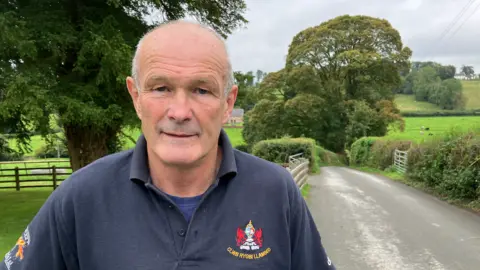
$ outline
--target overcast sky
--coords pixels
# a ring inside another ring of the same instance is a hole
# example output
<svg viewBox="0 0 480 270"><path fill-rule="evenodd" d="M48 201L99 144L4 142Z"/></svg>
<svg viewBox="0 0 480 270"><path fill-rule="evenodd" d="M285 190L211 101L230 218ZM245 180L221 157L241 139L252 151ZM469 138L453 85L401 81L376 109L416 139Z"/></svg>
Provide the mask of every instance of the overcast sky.
<svg viewBox="0 0 480 270"><path fill-rule="evenodd" d="M474 2L452 27L452 22L471 0L294 0L246 0L248 10L245 15L249 22L245 29L240 29L230 36L227 41L234 70L247 71L254 71L258 69L268 72L276 71L283 68L289 45L294 35L308 27L316 25L340 15L367 15L386 19L401 33L403 44L413 50L413 60L425 61L430 60L457 66L457 72L461 65L465 64L474 66L476 73L480 73L480 0ZM451 28L441 40L442 35L449 27Z"/></svg>

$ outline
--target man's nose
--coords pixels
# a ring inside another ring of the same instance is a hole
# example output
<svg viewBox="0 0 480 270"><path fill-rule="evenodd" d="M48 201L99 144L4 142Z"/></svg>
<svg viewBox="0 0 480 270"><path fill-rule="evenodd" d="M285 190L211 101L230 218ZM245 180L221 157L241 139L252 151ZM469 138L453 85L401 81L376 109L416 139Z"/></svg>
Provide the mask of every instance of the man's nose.
<svg viewBox="0 0 480 270"><path fill-rule="evenodd" d="M190 120L192 117L192 113L191 106L188 94L187 95L186 91L180 90L182 91L175 91L175 93L173 97L170 101L168 107L168 111L167 115L170 120L173 120L178 122L182 122Z"/></svg>

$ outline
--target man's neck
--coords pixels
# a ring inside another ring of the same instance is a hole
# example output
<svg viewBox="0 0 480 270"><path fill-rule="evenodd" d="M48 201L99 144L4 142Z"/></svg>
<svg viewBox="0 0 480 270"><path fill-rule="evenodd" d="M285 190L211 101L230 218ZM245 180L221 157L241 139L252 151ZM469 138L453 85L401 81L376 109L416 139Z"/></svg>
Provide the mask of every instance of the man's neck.
<svg viewBox="0 0 480 270"><path fill-rule="evenodd" d="M181 197L191 197L203 194L215 180L216 176L222 157L221 150L219 146L215 152L215 150L208 154L198 165L188 168L184 167L180 168L166 165L154 158L149 158L150 172L153 184L161 190L170 195Z"/></svg>

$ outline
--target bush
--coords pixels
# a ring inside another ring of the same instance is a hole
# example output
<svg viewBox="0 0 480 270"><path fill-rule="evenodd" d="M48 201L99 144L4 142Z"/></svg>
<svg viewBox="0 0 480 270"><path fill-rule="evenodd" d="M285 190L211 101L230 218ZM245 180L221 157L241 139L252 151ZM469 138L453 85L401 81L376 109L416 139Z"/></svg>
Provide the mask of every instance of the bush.
<svg viewBox="0 0 480 270"><path fill-rule="evenodd" d="M236 149L243 152L250 153L250 147L246 144L241 144L234 147L236 148Z"/></svg>
<svg viewBox="0 0 480 270"><path fill-rule="evenodd" d="M396 149L404 151L410 149L411 141L404 141L388 140L383 138L375 137L364 137L354 142L351 147L349 156L349 160L350 164L357 166L366 166L383 170L387 168L392 165L393 161L394 150Z"/></svg>
<svg viewBox="0 0 480 270"><path fill-rule="evenodd" d="M344 157L328 150L323 148L323 147L317 145L316 147L316 151L318 158L318 164L319 166L323 165L327 165L342 166L346 164L346 161Z"/></svg>
<svg viewBox="0 0 480 270"><path fill-rule="evenodd" d="M310 162L310 168L313 169L316 165L317 160L316 149L316 145L314 139L304 138L283 138L279 139L264 140L259 142L254 145L252 150L252 154L256 156L275 163L282 164L288 163L288 157L299 153L303 153L303 157L308 159Z"/></svg>
<svg viewBox="0 0 480 270"><path fill-rule="evenodd" d="M457 133L453 132L438 139L419 144L414 144L408 141L398 141L379 138L366 137L358 140L353 143L350 150L349 159L351 164L357 166L365 166L385 170L390 170L393 163L393 149L408 150L407 178L413 181L419 182L430 188L443 196L453 199L467 200L470 201L480 200L480 130L472 130L464 133Z"/></svg>
<svg viewBox="0 0 480 270"><path fill-rule="evenodd" d="M477 109L473 110L464 110L458 111L460 110L442 111L406 111L399 113L404 117L434 117L439 116L437 117L452 116L480 116L480 109Z"/></svg>
<svg viewBox="0 0 480 270"><path fill-rule="evenodd" d="M420 145L416 145L409 151L408 168L407 174L410 179L424 183L438 192L453 199L464 199L471 200L480 199L479 193L480 183L480 130L478 131L472 131L461 134L450 134L442 138Z"/></svg>

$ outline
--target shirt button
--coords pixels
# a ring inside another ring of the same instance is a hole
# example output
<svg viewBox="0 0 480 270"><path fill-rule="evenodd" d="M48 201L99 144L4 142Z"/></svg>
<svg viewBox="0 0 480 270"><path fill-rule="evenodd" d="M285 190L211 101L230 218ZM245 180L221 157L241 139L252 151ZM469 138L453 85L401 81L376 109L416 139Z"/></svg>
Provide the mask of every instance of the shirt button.
<svg viewBox="0 0 480 270"><path fill-rule="evenodd" d="M186 231L182 229L178 231L179 236L184 237L186 232L184 232Z"/></svg>
<svg viewBox="0 0 480 270"><path fill-rule="evenodd" d="M171 205L170 203L168 206L169 209L172 209L173 207L172 203Z"/></svg>

